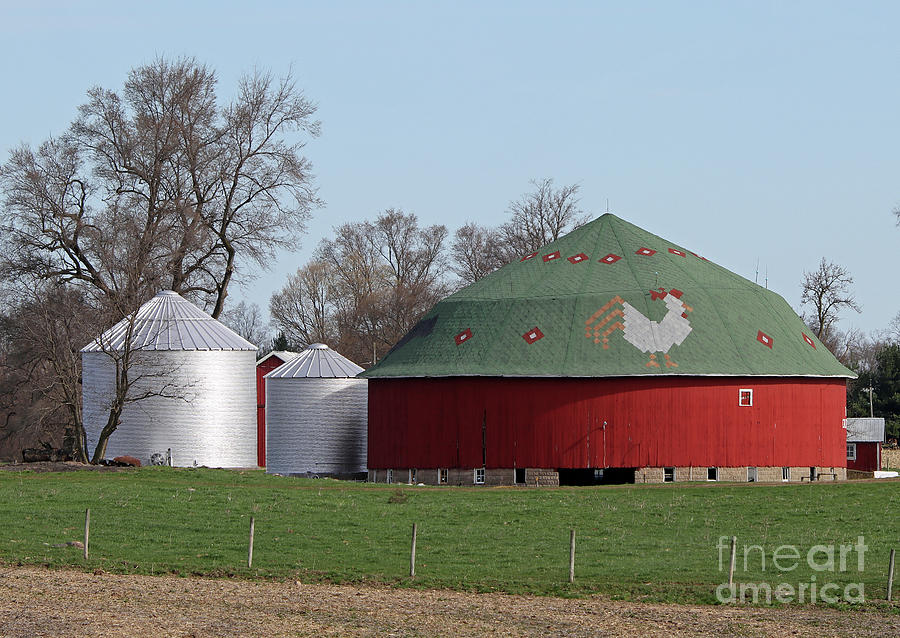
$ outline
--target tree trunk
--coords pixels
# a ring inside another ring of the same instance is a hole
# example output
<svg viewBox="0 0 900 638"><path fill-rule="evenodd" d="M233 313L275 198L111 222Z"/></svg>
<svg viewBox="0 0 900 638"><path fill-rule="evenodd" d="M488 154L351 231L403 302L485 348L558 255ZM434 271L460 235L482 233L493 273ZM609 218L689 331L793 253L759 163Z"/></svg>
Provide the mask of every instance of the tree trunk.
<svg viewBox="0 0 900 638"><path fill-rule="evenodd" d="M211 316L216 319L220 316L224 308L224 304L227 297L227 289L234 270L235 250L231 242L223 238L222 240L223 246L228 255L221 282L218 287L217 299Z"/></svg>

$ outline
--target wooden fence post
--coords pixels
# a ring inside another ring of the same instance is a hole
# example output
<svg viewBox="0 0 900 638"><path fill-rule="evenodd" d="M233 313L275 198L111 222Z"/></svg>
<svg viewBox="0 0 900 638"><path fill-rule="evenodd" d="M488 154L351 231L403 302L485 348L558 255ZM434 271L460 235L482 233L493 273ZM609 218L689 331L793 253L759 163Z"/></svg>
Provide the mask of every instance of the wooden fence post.
<svg viewBox="0 0 900 638"><path fill-rule="evenodd" d="M574 528L570 530L569 564L569 582L570 584L574 583L575 563L575 530Z"/></svg>
<svg viewBox="0 0 900 638"><path fill-rule="evenodd" d="M892 589L894 573L895 561L895 549L891 549L890 554L889 565L889 569L887 589L887 600L890 601L892 600Z"/></svg>
<svg viewBox="0 0 900 638"><path fill-rule="evenodd" d="M86 561L89 557L89 547L90 525L90 508L87 508L85 513L84 536L84 540L83 557Z"/></svg>
<svg viewBox="0 0 900 638"><path fill-rule="evenodd" d="M410 567L409 574L411 578L415 578L415 563L416 553L417 531L417 523L413 523L412 532L411 544L410 563Z"/></svg>
<svg viewBox="0 0 900 638"><path fill-rule="evenodd" d="M252 567L255 525L255 518L251 516L250 523L249 541L248 556L248 568Z"/></svg>
<svg viewBox="0 0 900 638"><path fill-rule="evenodd" d="M731 541L730 563L729 574L729 588L733 588L733 576L735 567L736 553L736 536L732 536Z"/></svg>

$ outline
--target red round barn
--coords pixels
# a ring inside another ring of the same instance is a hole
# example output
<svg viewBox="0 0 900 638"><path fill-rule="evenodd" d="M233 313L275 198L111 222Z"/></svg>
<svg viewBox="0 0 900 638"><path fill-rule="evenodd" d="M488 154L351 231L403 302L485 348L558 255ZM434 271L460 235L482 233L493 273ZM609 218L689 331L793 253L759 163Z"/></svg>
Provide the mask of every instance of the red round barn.
<svg viewBox="0 0 900 638"><path fill-rule="evenodd" d="M845 381L852 376L813 336L789 305L778 295L678 246L607 213L536 252L554 258L517 260L440 302L375 366L361 375L369 379L368 461L370 479L465 484L557 484L616 480L645 482L694 480L789 481L846 476Z"/></svg>

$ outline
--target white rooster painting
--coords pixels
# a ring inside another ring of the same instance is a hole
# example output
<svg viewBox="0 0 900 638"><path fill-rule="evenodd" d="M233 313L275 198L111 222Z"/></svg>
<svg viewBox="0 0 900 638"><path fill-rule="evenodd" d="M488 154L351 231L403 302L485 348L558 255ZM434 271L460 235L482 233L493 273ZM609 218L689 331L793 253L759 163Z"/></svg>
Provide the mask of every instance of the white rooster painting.
<svg viewBox="0 0 900 638"><path fill-rule="evenodd" d="M681 344L693 329L687 315L694 310L682 300L683 292L676 289L667 290L660 288L651 292L651 301L663 300L668 311L661 321L652 321L630 304L617 295L590 317L585 323L586 337L591 338L598 344L602 342L604 349L609 349L609 336L618 329L622 330L624 339L641 351L649 354L649 360L645 366L659 368L660 364L655 353L662 353L666 368L679 367L668 354L672 346Z"/></svg>

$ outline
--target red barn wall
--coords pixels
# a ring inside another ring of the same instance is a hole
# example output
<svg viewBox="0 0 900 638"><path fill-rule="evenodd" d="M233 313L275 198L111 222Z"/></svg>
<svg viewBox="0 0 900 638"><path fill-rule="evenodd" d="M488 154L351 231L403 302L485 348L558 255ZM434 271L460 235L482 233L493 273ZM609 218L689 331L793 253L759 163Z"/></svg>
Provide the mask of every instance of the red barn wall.
<svg viewBox="0 0 900 638"><path fill-rule="evenodd" d="M368 466L373 469L392 468L482 467L493 468L529 467L547 468L702 466L846 466L846 434L841 422L845 415L846 385L842 379L696 377L582 379L455 377L426 379L369 379ZM744 388L754 389L752 407L738 406L738 391Z"/></svg>
<svg viewBox="0 0 900 638"><path fill-rule="evenodd" d="M880 443L872 442L860 442L856 444L856 460L846 460L847 468L862 471L876 471L881 469L879 466L880 462L879 455Z"/></svg>
<svg viewBox="0 0 900 638"><path fill-rule="evenodd" d="M256 373L257 379L257 455L259 467L265 467L266 463L266 440L265 411L266 397L264 376L286 362L274 354L267 359L257 365Z"/></svg>

